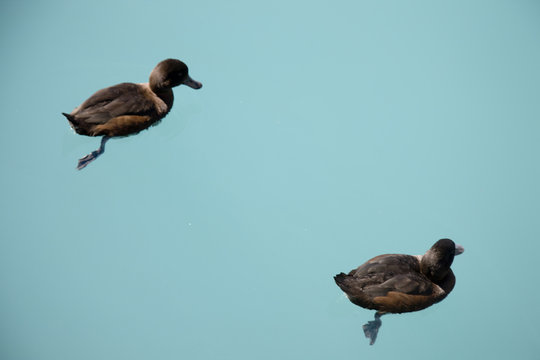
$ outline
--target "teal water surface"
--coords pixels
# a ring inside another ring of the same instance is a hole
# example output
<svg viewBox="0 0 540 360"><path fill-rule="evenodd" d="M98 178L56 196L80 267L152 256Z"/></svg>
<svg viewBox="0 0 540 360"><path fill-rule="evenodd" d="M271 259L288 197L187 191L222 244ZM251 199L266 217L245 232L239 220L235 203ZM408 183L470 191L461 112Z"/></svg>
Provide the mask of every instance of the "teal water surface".
<svg viewBox="0 0 540 360"><path fill-rule="evenodd" d="M536 1L113 1L6 1L1 4L2 101L0 260L0 357L7 360L204 359L540 359L538 274L540 184L540 3ZM422 254L439 238L450 237L467 250L454 261L457 287L444 301L418 313L385 316L376 344L370 347L361 327L374 313L349 303L332 279L333 275L354 268L375 255L386 253ZM205 85L198 92L184 86L175 89L175 105L160 125L133 137L110 140L105 154L82 171L75 170L77 159L98 148L99 139L75 135L60 112L69 112L98 89L122 82L146 82L152 67L169 56L185 61L192 76Z"/></svg>

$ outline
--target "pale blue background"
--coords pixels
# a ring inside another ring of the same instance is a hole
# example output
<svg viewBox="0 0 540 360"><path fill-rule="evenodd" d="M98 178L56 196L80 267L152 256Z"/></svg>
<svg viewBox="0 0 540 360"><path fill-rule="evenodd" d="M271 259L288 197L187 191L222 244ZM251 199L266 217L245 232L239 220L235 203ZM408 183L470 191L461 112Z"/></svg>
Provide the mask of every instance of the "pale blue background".
<svg viewBox="0 0 540 360"><path fill-rule="evenodd" d="M187 1L7 1L1 4L1 129L0 356L5 360L212 359L516 359L540 359L540 298L538 272L540 191L540 2L536 1ZM376 345L370 347L360 328L374 313L349 303L331 278L383 252L422 253L440 237L450 237L467 249L454 263L456 289L445 301L422 312L385 317ZM75 170L77 159L97 148L100 140L75 135L59 112L69 112L99 88L125 81L145 82L156 63L170 56L184 60L204 87L198 91L183 87L175 89L176 105L160 125L134 137L110 141L104 155L81 172Z"/></svg>

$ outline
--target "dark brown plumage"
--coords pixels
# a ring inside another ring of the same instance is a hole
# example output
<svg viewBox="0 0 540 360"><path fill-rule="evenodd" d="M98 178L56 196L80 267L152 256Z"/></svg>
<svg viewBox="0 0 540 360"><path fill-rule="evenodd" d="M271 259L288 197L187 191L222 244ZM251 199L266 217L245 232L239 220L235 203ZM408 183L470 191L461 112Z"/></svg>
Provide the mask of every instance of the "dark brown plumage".
<svg viewBox="0 0 540 360"><path fill-rule="evenodd" d="M345 293L351 302L357 305L368 309L377 310L374 321L369 322L363 326L366 337L370 338L370 344L374 345L381 322L380 318L383 314L411 312L424 309L444 299L453 290L455 283L455 276L450 268L455 255L461 254L464 249L449 239L441 239L434 244L423 256L419 255L386 254L375 257L347 274L341 273L334 277L336 283Z"/></svg>
<svg viewBox="0 0 540 360"><path fill-rule="evenodd" d="M153 70L150 76L149 83L138 84L132 83L123 83L99 90L69 114L63 113L74 130L80 135L93 136L103 136L100 148L79 160L78 169L82 169L104 152L105 143L112 137L121 137L136 134L145 129L158 123L171 109L174 99L172 88L183 84L195 89L201 88L202 84L192 79L188 73L188 67L180 60L168 59L159 63Z"/></svg>

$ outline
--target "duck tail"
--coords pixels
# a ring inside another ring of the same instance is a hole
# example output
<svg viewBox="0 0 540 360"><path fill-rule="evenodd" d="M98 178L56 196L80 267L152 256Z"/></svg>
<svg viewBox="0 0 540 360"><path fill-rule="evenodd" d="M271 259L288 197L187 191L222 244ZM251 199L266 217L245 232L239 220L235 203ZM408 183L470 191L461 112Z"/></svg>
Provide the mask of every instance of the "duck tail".
<svg viewBox="0 0 540 360"><path fill-rule="evenodd" d="M343 273L337 274L338 275L334 276L334 279L336 283L341 289L345 291L348 287L346 284L347 280L349 276L346 274L342 272Z"/></svg>
<svg viewBox="0 0 540 360"><path fill-rule="evenodd" d="M63 115L70 121L74 120L74 116L73 116L70 114L69 114L62 112L62 116Z"/></svg>
<svg viewBox="0 0 540 360"><path fill-rule="evenodd" d="M70 124L74 129L78 128L79 124L79 123L73 115L62 112L62 116L63 115L66 117Z"/></svg>

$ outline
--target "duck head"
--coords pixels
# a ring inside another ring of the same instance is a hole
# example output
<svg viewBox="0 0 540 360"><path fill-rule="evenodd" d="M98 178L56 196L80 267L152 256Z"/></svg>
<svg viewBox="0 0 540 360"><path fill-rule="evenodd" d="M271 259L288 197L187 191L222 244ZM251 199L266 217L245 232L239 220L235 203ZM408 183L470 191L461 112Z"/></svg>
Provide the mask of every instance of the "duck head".
<svg viewBox="0 0 540 360"><path fill-rule="evenodd" d="M160 62L153 70L150 75L149 84L152 91L157 92L175 87L183 84L195 89L199 89L203 86L201 83L194 80L189 76L187 65L181 61L176 59L167 59Z"/></svg>
<svg viewBox="0 0 540 360"><path fill-rule="evenodd" d="M421 265L421 272L434 282L437 282L445 278L453 262L455 254L456 256L464 252L464 248L460 245L455 244L451 239L441 239L434 244L422 257L420 265Z"/></svg>

